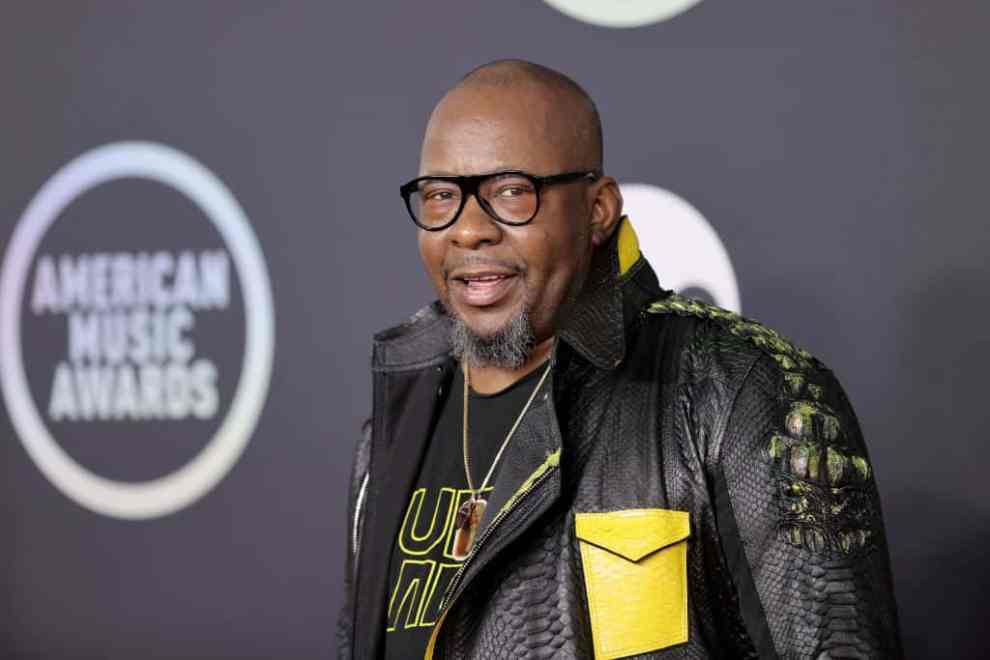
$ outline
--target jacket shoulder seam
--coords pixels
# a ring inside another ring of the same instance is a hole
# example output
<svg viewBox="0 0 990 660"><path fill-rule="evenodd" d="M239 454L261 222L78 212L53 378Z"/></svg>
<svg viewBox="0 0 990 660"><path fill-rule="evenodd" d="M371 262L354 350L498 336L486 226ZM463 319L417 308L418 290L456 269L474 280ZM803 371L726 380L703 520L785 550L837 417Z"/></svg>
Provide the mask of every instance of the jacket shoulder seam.
<svg viewBox="0 0 990 660"><path fill-rule="evenodd" d="M713 321L732 335L745 341L768 356L785 370L800 369L798 370L825 369L824 365L807 351L795 345L776 331L758 322L745 317L735 312L674 293L665 298L648 304L645 311L651 314L684 316Z"/></svg>

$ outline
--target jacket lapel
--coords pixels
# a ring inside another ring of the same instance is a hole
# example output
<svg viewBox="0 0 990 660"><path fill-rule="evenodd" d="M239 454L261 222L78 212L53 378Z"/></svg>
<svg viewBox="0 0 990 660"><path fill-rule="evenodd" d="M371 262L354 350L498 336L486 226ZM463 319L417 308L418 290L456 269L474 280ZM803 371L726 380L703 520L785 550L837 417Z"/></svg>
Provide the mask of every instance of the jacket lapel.
<svg viewBox="0 0 990 660"><path fill-rule="evenodd" d="M520 423L508 449L504 454L497 469L492 491L486 511L486 527L505 509L509 506L514 497L518 498L524 486L533 475L543 468L549 457L561 449L560 435L552 408L541 392ZM544 386L544 392L549 392L553 382L549 381Z"/></svg>
<svg viewBox="0 0 990 660"><path fill-rule="evenodd" d="M384 414L374 416L372 434L372 469L367 502L366 534L367 542L360 546L355 609L355 658L377 658L381 652L385 624L389 562L405 505L414 484L429 439L445 386L451 374L449 360L423 368L389 373L374 373L375 405L385 407Z"/></svg>

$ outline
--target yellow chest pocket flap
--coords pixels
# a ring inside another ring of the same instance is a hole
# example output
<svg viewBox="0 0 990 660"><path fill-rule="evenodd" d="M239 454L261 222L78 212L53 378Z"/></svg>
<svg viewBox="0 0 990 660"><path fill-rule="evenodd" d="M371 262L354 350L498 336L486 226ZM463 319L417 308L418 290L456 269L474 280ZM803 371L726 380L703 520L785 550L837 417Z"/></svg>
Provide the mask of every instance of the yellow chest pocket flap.
<svg viewBox="0 0 990 660"><path fill-rule="evenodd" d="M661 509L630 509L610 512L576 514L575 532L579 542L594 643L596 660L608 660L659 650L688 640L687 578L687 540L690 535L689 512Z"/></svg>

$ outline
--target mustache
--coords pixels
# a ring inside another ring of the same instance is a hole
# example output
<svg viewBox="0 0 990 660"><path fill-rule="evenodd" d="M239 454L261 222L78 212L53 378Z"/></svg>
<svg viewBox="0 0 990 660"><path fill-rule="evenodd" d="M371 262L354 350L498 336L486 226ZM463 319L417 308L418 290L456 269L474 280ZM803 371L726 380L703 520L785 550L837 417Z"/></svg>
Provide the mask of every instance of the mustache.
<svg viewBox="0 0 990 660"><path fill-rule="evenodd" d="M476 255L467 255L460 258L445 260L442 266L442 272L445 279L449 279L450 273L457 269L468 268L488 267L505 270L509 270L521 273L525 270L524 266L509 260L499 259L488 256Z"/></svg>

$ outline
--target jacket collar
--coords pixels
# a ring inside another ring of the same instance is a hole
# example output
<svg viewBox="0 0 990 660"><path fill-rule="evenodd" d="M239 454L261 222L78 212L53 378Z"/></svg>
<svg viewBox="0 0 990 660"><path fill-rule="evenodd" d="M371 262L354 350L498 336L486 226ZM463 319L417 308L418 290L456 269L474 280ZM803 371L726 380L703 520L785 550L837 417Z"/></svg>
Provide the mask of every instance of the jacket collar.
<svg viewBox="0 0 990 660"><path fill-rule="evenodd" d="M596 367L610 370L622 362L626 348L626 330L638 311L639 303L659 297L661 291L651 268L641 254L637 238L629 218L624 216L609 242L596 251L591 263L584 288L558 329L558 337ZM443 362L450 357L449 328L450 322L438 300L418 312L406 322L375 335L372 362L373 371L399 371L421 368Z"/></svg>

